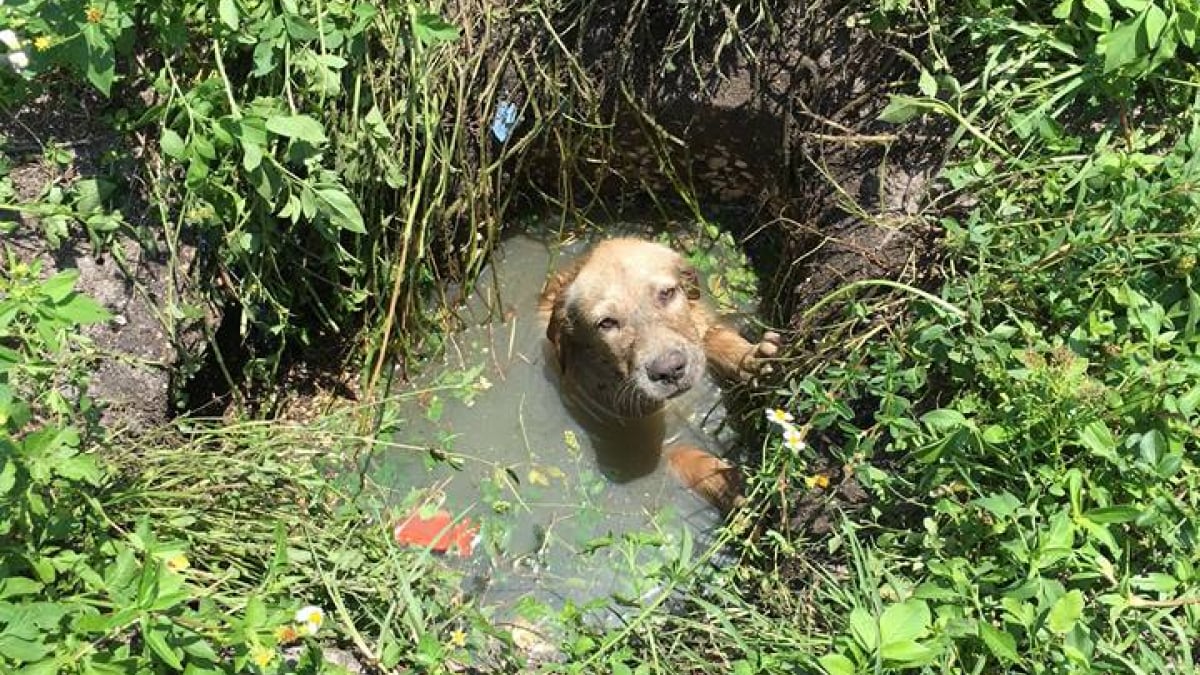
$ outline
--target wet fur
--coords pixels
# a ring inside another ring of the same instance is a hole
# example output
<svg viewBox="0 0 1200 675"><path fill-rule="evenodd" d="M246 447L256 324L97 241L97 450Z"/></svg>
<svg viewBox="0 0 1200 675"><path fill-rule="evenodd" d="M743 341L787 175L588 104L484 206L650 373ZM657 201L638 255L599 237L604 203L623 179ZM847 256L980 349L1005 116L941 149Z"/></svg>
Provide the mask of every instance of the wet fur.
<svg viewBox="0 0 1200 675"><path fill-rule="evenodd" d="M706 366L725 378L745 379L759 367L759 357L775 355L779 338L769 333L759 345L753 345L720 321L702 301L697 276L680 254L653 242L624 238L606 240L552 276L544 287L539 307L546 323L548 347L570 409L592 436L601 463L617 468L616 479L633 478L653 470L661 456L665 430L661 413L668 399L689 389L703 376ZM724 510L734 503L738 486L735 467L694 447L668 451L669 466L677 478ZM651 372L658 361L674 354L684 356L678 380L656 380Z"/></svg>

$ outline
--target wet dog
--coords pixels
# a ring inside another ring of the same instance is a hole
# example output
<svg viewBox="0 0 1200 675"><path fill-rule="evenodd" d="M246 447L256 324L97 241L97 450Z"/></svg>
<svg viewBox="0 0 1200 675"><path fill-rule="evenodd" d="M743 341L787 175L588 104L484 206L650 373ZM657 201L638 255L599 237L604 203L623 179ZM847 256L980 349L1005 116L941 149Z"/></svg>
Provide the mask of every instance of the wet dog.
<svg viewBox="0 0 1200 675"><path fill-rule="evenodd" d="M662 411L669 400L691 389L710 367L724 378L745 379L758 370L762 359L778 353L779 337L768 332L759 344L751 344L733 329L719 322L710 308L702 302L697 275L682 256L666 246L635 238L606 239L549 279L540 300L550 354L562 384L568 406L592 437L600 463L616 480L627 480L653 471L662 455L665 429ZM673 473L718 506L727 509L734 499L736 470L722 460L690 446L666 450Z"/></svg>

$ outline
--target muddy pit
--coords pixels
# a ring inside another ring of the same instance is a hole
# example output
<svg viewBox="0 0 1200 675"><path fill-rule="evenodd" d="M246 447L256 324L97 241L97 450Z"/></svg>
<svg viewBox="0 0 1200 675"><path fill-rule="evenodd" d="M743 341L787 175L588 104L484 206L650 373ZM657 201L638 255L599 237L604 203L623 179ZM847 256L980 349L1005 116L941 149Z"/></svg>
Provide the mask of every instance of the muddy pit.
<svg viewBox="0 0 1200 675"><path fill-rule="evenodd" d="M558 610L568 602L591 607L587 619L603 623L618 621L627 607L642 605L663 591L664 576L655 573L666 566L695 564L700 558L720 557L714 534L722 518L715 509L668 474L663 460L650 474L630 480L615 477L598 464L587 434L563 404L546 349L545 328L537 316L537 297L549 272L586 250L588 239L549 239L517 234L503 242L473 294L457 309L465 329L448 337L443 360L429 365L400 395L393 425L395 447L375 452L366 465L366 475L404 513L422 509L425 514L441 509L481 528L474 554L462 561L453 549L445 560L466 572L466 590L503 619L512 619L530 601ZM721 390L710 376L669 403L665 412L666 444L689 443L721 457L731 453L739 438L726 422ZM637 233L645 229L627 224L607 228L607 235ZM743 302L736 308L749 313L754 307Z"/></svg>

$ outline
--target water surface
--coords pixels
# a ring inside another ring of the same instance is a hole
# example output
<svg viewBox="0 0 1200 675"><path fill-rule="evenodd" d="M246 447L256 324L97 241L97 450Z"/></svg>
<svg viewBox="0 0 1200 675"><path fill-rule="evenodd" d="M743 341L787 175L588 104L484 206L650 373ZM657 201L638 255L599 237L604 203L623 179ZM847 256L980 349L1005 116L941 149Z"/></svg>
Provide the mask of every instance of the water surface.
<svg viewBox="0 0 1200 675"><path fill-rule="evenodd" d="M369 472L373 480L389 489L397 502L417 498L482 523L482 541L468 567L471 589L483 602L505 614L522 603L539 602L557 610L569 601L578 605L612 597L631 603L646 599L660 587L652 573L658 566L692 556L719 521L718 513L668 475L663 462L649 475L623 483L608 480L597 466L585 433L566 411L548 364L544 331L536 312L538 294L549 272L585 249L583 242L554 246L520 235L504 242L474 293L459 309L466 328L448 338L443 363L430 365L412 387L422 393L403 405L397 443L437 449L433 453L401 448L375 454ZM723 456L735 438L721 423L724 413L716 385L707 378L698 387L672 401L666 415L668 442L688 442ZM600 601L595 617L614 616L615 606Z"/></svg>

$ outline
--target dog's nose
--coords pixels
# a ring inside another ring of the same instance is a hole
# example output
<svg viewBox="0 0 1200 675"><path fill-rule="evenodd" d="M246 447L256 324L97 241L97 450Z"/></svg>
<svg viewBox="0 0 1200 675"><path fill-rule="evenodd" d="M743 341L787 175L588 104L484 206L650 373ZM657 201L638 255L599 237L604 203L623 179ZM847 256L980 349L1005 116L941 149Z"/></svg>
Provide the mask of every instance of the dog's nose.
<svg viewBox="0 0 1200 675"><path fill-rule="evenodd" d="M652 382L674 383L679 381L684 375L687 364L687 358L683 351L678 349L673 349L657 357L645 367L649 378Z"/></svg>

